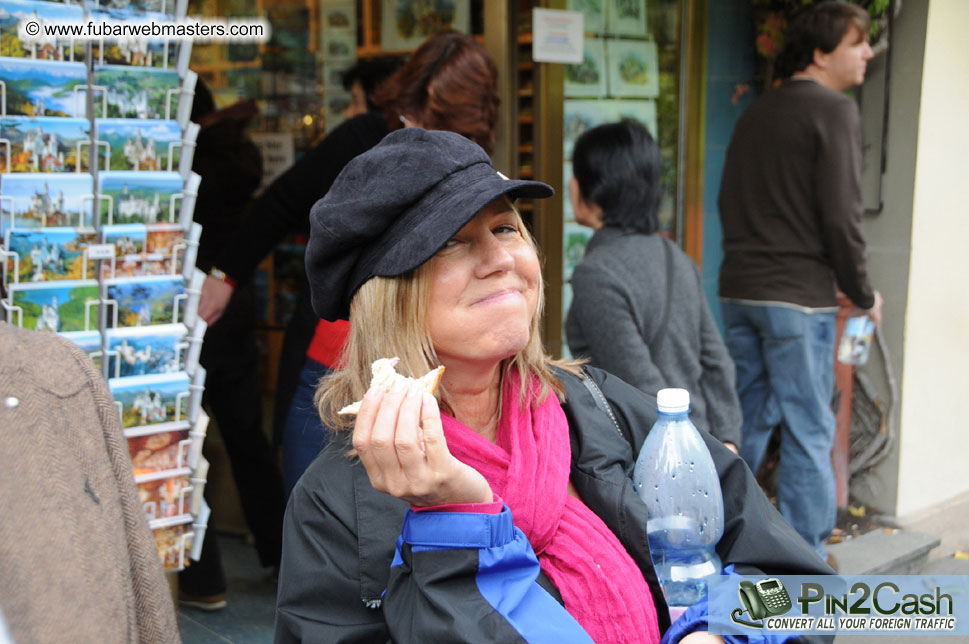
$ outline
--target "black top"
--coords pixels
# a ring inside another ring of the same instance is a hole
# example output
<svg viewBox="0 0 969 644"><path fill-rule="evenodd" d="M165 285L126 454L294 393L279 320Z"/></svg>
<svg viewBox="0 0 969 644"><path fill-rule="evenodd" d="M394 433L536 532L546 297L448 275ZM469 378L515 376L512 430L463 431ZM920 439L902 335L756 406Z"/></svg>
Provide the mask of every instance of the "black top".
<svg viewBox="0 0 969 644"><path fill-rule="evenodd" d="M193 160L193 170L202 177L194 211L194 220L203 226L196 263L200 269L208 271L218 255L226 246L236 229L240 216L259 184L262 173L262 165L259 150L244 132L245 120L225 119L200 131Z"/></svg>
<svg viewBox="0 0 969 644"><path fill-rule="evenodd" d="M860 117L856 103L850 97L809 80L791 80L759 97L738 121L728 148L718 202L723 230L724 259L720 271L720 297L781 302L816 308L836 306L835 284L860 308L867 309L874 305L874 293L868 281L864 242L860 228L863 207L860 188L862 151Z"/></svg>
<svg viewBox="0 0 969 644"><path fill-rule="evenodd" d="M335 179L351 159L375 146L389 132L386 123L380 114L366 113L342 123L271 184L243 215L235 232L216 259L215 264L239 285L249 282L257 265L277 244L290 234L309 231L309 214L313 205L326 194Z"/></svg>
<svg viewBox="0 0 969 644"><path fill-rule="evenodd" d="M484 607L473 583L461 583L479 571L478 550L470 547L423 552L411 571L407 566L393 566L396 545L409 504L374 489L360 460L348 458L349 432L338 433L295 486L286 512L277 604L275 640L276 644L437 641L468 642L518 641L482 631L493 623L475 616L497 614L490 604ZM661 632L670 628L668 610L650 558L645 528L648 513L631 480L635 459L657 417L655 398L602 371L589 368L589 374L612 409L610 417L579 377L557 370L567 393L563 408L569 423L572 461L570 478L584 503L613 531L640 569L651 591ZM724 531L716 549L724 565L734 564L736 574L832 574L830 570L767 500L743 461L706 432L700 431L718 470L724 503ZM559 592L542 573L535 580L558 600ZM803 642L830 642L830 636L799 638ZM447 632L447 639L426 637L427 632ZM400 606L420 606L420 611L400 611Z"/></svg>

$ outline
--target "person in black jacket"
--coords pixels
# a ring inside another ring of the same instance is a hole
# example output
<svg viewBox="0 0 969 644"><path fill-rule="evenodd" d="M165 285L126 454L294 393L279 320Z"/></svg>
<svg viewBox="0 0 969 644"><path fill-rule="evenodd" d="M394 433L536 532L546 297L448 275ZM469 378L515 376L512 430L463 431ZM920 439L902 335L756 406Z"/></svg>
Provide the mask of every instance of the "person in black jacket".
<svg viewBox="0 0 969 644"><path fill-rule="evenodd" d="M206 330L200 361L207 373L204 401L211 411L224 442L246 523L252 533L260 562L265 568L279 565L284 500L281 477L274 450L263 432L258 349L255 337L255 295L249 284L233 292L224 314ZM192 118L200 127L192 169L202 177L193 218L203 226L196 266L208 271L238 224L240 212L244 210L261 179L262 165L259 150L245 134L245 126L256 113L255 104L247 100L217 111L209 89L200 82L196 89ZM204 610L216 610L225 606L226 582L214 529L206 531L201 559L179 574L180 602Z"/></svg>
<svg viewBox="0 0 969 644"><path fill-rule="evenodd" d="M646 509L629 480L635 456L655 418L655 399L597 369L585 374L576 363L555 363L544 351L538 329L544 293L536 246L510 199L550 197L553 190L543 183L507 179L495 171L483 149L454 133L409 128L389 134L379 145L350 162L312 212L307 267L314 310L324 319L350 318L352 331L339 368L320 383L317 399L324 420L338 435L295 486L287 511L277 605L276 642L658 642L664 631L670 641L721 641L706 634L706 604L694 605L672 627L646 544ZM703 436L716 462L724 492L725 532L717 552L739 572L824 574L831 571L774 511L742 461L708 434ZM415 378L440 365L446 367L435 398L416 381L391 378L388 365ZM355 417L342 409L353 401L362 401Z"/></svg>

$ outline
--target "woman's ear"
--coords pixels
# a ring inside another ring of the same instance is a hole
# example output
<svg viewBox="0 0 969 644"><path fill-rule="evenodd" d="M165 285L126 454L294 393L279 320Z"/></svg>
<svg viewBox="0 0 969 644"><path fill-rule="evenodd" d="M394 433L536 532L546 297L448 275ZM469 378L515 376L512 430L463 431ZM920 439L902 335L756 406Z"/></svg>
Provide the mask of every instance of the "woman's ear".
<svg viewBox="0 0 969 644"><path fill-rule="evenodd" d="M587 227L597 230L603 226L603 215L602 208L597 204L585 200L582 194L577 180L574 175L570 180L569 187L570 198L576 222Z"/></svg>

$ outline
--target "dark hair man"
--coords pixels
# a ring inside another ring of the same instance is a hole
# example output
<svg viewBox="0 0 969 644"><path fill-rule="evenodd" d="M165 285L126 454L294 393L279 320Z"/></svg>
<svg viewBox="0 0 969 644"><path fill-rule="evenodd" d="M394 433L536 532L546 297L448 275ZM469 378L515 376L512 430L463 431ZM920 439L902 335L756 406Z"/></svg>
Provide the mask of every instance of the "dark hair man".
<svg viewBox="0 0 969 644"><path fill-rule="evenodd" d="M773 426L782 426L778 498L779 510L823 558L826 553L823 542L834 526L836 513L835 484L830 458L836 424L831 410L837 286L877 324L881 316L882 297L870 286L861 231L861 127L857 103L841 92L862 82L872 52L868 43L869 17L861 7L841 2L823 2L806 9L792 21L778 66L790 76L783 84L759 97L738 121L726 157L719 198L724 253L719 285L728 348L736 364L737 386L744 418L741 455L755 472L761 461Z"/></svg>

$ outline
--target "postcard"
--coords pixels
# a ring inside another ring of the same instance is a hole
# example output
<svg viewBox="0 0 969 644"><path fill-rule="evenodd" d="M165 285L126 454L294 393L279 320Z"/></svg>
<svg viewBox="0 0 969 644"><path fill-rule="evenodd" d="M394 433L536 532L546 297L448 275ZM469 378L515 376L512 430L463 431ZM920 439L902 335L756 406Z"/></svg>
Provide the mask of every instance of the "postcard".
<svg viewBox="0 0 969 644"><path fill-rule="evenodd" d="M10 301L14 310L14 318L7 321L28 329L58 332L87 331L98 328L97 311L99 287L96 280L65 281L10 284L8 288Z"/></svg>
<svg viewBox="0 0 969 644"><path fill-rule="evenodd" d="M99 372L101 363L100 359L101 353L101 334L97 331L82 331L63 333L61 335L76 345L91 358Z"/></svg>
<svg viewBox="0 0 969 644"><path fill-rule="evenodd" d="M146 517L150 521L162 519L168 519L188 514L190 506L189 502L192 489L188 467L175 470L138 475L135 480L139 498Z"/></svg>
<svg viewBox="0 0 969 644"><path fill-rule="evenodd" d="M0 193L3 197L0 201L0 233L5 235L5 231L20 228L63 227L67 226L84 227L93 227L93 177L87 173L62 173L56 174L13 173L0 175Z"/></svg>
<svg viewBox="0 0 969 644"><path fill-rule="evenodd" d="M122 65L95 65L93 75L95 87L95 115L102 118L173 119L176 115L180 94L180 78L175 69L129 67Z"/></svg>
<svg viewBox="0 0 969 644"><path fill-rule="evenodd" d="M103 242L113 244L116 249L115 256L102 264L102 279L128 278L163 275L175 275L180 267L179 256L185 247L184 233L178 224L159 223L155 224L122 224L102 225L101 230Z"/></svg>
<svg viewBox="0 0 969 644"><path fill-rule="evenodd" d="M0 168L3 172L34 173L75 172L80 162L80 170L87 170L90 139L90 122L86 119L51 117L33 117L11 116L0 118L0 138L8 140L9 144L0 145Z"/></svg>
<svg viewBox="0 0 969 644"><path fill-rule="evenodd" d="M607 89L607 74L605 44L603 40L596 38L587 38L584 42L583 62L579 64L566 64L565 69L565 97L605 97Z"/></svg>
<svg viewBox="0 0 969 644"><path fill-rule="evenodd" d="M172 572L181 570L190 564L189 556L192 546L194 534L190 517L186 517L184 524L172 525L153 529L152 533L158 553L165 572Z"/></svg>
<svg viewBox="0 0 969 644"><path fill-rule="evenodd" d="M72 22L81 23L84 19L82 6L73 4L27 0L1 0L0 5L0 52L3 56L42 60L67 61L83 61L84 55L83 41L71 42L71 38L47 36L44 32L44 26L51 22ZM23 28L30 21L40 26L36 36L30 37Z"/></svg>
<svg viewBox="0 0 969 644"><path fill-rule="evenodd" d="M185 417L185 410L189 393L189 377L183 373L157 374L124 378L109 378L108 384L120 412L123 427L135 427L160 423L182 421Z"/></svg>
<svg viewBox="0 0 969 644"><path fill-rule="evenodd" d="M161 68L174 68L177 54L176 42L162 38L127 37L123 38L106 38L92 43L95 59L98 64L109 64L136 67ZM171 16L162 13L142 11L132 6L119 7L112 2L108 7L103 5L90 12L90 19L96 22L106 21L113 22L156 23L171 22Z"/></svg>
<svg viewBox="0 0 969 644"><path fill-rule="evenodd" d="M470 0L381 0L381 45L384 50L413 50L420 46L426 39L442 29L452 29L465 33L470 32Z"/></svg>
<svg viewBox="0 0 969 644"><path fill-rule="evenodd" d="M569 192L571 190L570 183L573 176L573 167L571 161L565 161L563 164L563 178L562 185L566 194L563 194L563 222L574 221L574 213Z"/></svg>
<svg viewBox="0 0 969 644"><path fill-rule="evenodd" d="M647 33L647 3L640 0L607 0L608 6L607 13L607 30L610 34L619 35L638 36L645 37Z"/></svg>
<svg viewBox="0 0 969 644"><path fill-rule="evenodd" d="M0 58L0 79L6 86L6 115L73 117L86 117L84 87L87 81L85 64L77 62L64 62L11 58Z"/></svg>
<svg viewBox="0 0 969 644"><path fill-rule="evenodd" d="M585 131L608 121L608 117L605 113L599 101L571 100L565 100L564 107L563 157L566 161L571 159L575 142Z"/></svg>
<svg viewBox="0 0 969 644"><path fill-rule="evenodd" d="M567 0L567 9L581 12L584 17L584 29L585 33L601 34L605 32L605 17L606 13L605 0Z"/></svg>
<svg viewBox="0 0 969 644"><path fill-rule="evenodd" d="M350 32L355 34L356 30L356 12L355 3L351 0L322 0L320 9L321 11L321 28L324 35L330 32Z"/></svg>
<svg viewBox="0 0 969 644"><path fill-rule="evenodd" d="M126 9L140 13L153 12L165 14L168 16L174 16L176 12L177 4L176 0L94 0L92 8L99 9L103 6L109 7L115 9Z"/></svg>
<svg viewBox="0 0 969 644"><path fill-rule="evenodd" d="M90 244L95 243L96 235L94 229L82 229L66 227L32 229L13 229L6 233L6 246L9 253L16 253L15 257L10 257L7 262L6 279L13 282L37 282L61 280L80 280L94 278L94 261L89 259L85 261L85 251Z"/></svg>
<svg viewBox="0 0 969 644"><path fill-rule="evenodd" d="M185 423L168 424L125 430L124 434L127 440L130 456L135 477L186 467L188 462L188 451L191 446L192 440L189 435L189 425Z"/></svg>
<svg viewBox="0 0 969 644"><path fill-rule="evenodd" d="M144 277L133 280L123 279L105 280L109 312L109 324L115 328L170 324L178 322L179 310L184 299L184 278L180 275L165 275Z"/></svg>
<svg viewBox="0 0 969 644"><path fill-rule="evenodd" d="M326 62L322 67L322 75L324 88L324 92L328 94L335 92L339 93L345 91L343 87L343 76L353 63L353 59L348 61L332 62Z"/></svg>
<svg viewBox="0 0 969 644"><path fill-rule="evenodd" d="M630 40L609 40L607 44L607 57L609 73L609 94L614 97L633 97L654 98L659 96L658 56L656 43L652 41Z"/></svg>
<svg viewBox="0 0 969 644"><path fill-rule="evenodd" d="M628 119L637 121L649 131L654 140L658 140L657 108L655 100L610 100L602 102L603 108L607 115L609 121L617 121Z"/></svg>
<svg viewBox="0 0 969 644"><path fill-rule="evenodd" d="M108 171L98 173L100 204L100 220L102 224L128 224L132 223L151 224L159 222L177 222L179 212L178 203L184 184L182 177L175 172L119 171Z"/></svg>
<svg viewBox="0 0 969 644"><path fill-rule="evenodd" d="M106 159L104 170L161 171L172 171L178 169L182 143L182 129L175 120L148 119L139 120L125 119L96 119L95 124L96 139Z"/></svg>
<svg viewBox="0 0 969 644"><path fill-rule="evenodd" d="M178 373L181 369L183 360L187 347L187 328L181 324L112 329L106 330L109 377L126 377L151 374Z"/></svg>
<svg viewBox="0 0 969 644"><path fill-rule="evenodd" d="M563 280L569 280L575 268L583 259L586 247L593 234L592 229L575 222L565 222L563 226Z"/></svg>
<svg viewBox="0 0 969 644"><path fill-rule="evenodd" d="M351 93L344 91L336 91L327 93L325 100L325 122L327 130L330 131L345 120L345 112L349 108L351 101Z"/></svg>

